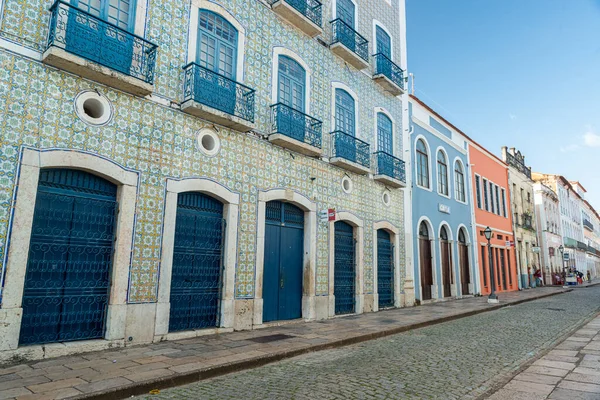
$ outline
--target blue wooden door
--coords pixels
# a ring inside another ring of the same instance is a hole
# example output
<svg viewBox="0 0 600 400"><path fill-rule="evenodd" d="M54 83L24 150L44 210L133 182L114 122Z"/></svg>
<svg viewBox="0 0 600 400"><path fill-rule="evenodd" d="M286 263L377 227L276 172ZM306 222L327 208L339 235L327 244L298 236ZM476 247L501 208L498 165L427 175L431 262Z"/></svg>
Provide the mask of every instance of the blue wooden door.
<svg viewBox="0 0 600 400"><path fill-rule="evenodd" d="M117 206L116 198L117 186L103 179L82 171L59 169L41 170L35 207L23 297L23 313L19 343L24 344L38 344L100 338L104 337L106 312L108 304Z"/></svg>
<svg viewBox="0 0 600 400"><path fill-rule="evenodd" d="M376 53L380 53L384 55L391 60L392 57L391 52L391 39L387 33L379 26L376 26Z"/></svg>
<svg viewBox="0 0 600 400"><path fill-rule="evenodd" d="M301 318L302 290L302 275L304 244L304 212L293 204L276 201L271 201L266 204L265 247L263 282L263 322Z"/></svg>
<svg viewBox="0 0 600 400"><path fill-rule="evenodd" d="M204 194L195 192L179 193L176 221L171 283L169 332L205 328L218 326L222 283L223 257L223 244L225 223L223 217L223 205L217 200Z"/></svg>
<svg viewBox="0 0 600 400"><path fill-rule="evenodd" d="M75 0L70 3L85 13L70 9L67 26L66 45L66 50L73 53L94 61L125 74L130 75L136 43L132 35L135 24L135 0ZM108 23L97 23L97 19ZM141 47L135 50L144 51Z"/></svg>
<svg viewBox="0 0 600 400"><path fill-rule="evenodd" d="M341 157L354 162L356 161L356 142L352 139L355 135L355 116L356 114L354 98L346 91L342 89L336 89L335 96L335 127L336 131L342 131L347 135L340 135L336 140L336 156Z"/></svg>
<svg viewBox="0 0 600 400"><path fill-rule="evenodd" d="M355 29L355 7L354 3L350 0L336 0L336 18L338 18L345 22L350 28Z"/></svg>
<svg viewBox="0 0 600 400"><path fill-rule="evenodd" d="M393 155L393 133L392 122L388 116L382 113L378 113L377 116L378 143L378 151L382 151L388 154Z"/></svg>
<svg viewBox="0 0 600 400"><path fill-rule="evenodd" d="M353 227L344 221L339 221L334 224L335 233L334 240L334 282L335 314L346 314L355 312L356 274L355 247L355 242L353 232Z"/></svg>
<svg viewBox="0 0 600 400"><path fill-rule="evenodd" d="M237 49L238 33L234 26L222 17L208 10L199 10L199 16L196 61L199 65L214 73L201 74L203 81L195 84L196 96L202 103L234 116L236 103L236 83Z"/></svg>
<svg viewBox="0 0 600 400"><path fill-rule="evenodd" d="M391 237L389 233L382 229L377 230L377 276L378 302L379 308L392 307L394 304L394 280L393 245L391 241Z"/></svg>
<svg viewBox="0 0 600 400"><path fill-rule="evenodd" d="M278 73L278 102L283 104L291 109L281 108L277 114L277 125L280 131L285 133L295 139L303 142L305 138L305 127L306 122L304 114L305 108L305 89L306 73L303 67L294 60L285 56L279 56Z"/></svg>

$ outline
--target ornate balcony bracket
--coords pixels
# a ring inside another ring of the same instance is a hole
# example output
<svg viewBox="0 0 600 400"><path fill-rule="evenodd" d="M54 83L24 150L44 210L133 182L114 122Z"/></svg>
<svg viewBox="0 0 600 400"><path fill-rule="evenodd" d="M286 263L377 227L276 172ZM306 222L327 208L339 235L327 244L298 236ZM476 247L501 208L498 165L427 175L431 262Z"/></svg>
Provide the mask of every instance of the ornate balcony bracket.
<svg viewBox="0 0 600 400"><path fill-rule="evenodd" d="M332 41L330 47L333 53L340 57L355 68L359 70L365 69L369 67L368 54L368 41L342 20L338 18L338 19L331 21L332 31Z"/></svg>
<svg viewBox="0 0 600 400"><path fill-rule="evenodd" d="M380 151L373 154L375 169L374 180L378 181L394 188L406 187L406 182L405 165L404 161L397 158L383 151Z"/></svg>
<svg viewBox="0 0 600 400"><path fill-rule="evenodd" d="M62 1L58 0L50 7L51 11L47 48L42 57L42 62L72 73L136 95L143 96L151 94L153 90L154 70L158 46L138 36Z"/></svg>
<svg viewBox="0 0 600 400"><path fill-rule="evenodd" d="M181 108L185 112L233 129L238 131L245 132L254 129L255 90L195 63L191 63L184 67L184 96Z"/></svg>
<svg viewBox="0 0 600 400"><path fill-rule="evenodd" d="M374 55L375 67L375 71L373 76L373 80L380 85L391 94L395 96L402 95L405 91L405 86L404 71L399 66L394 63L385 55L380 53Z"/></svg>
<svg viewBox="0 0 600 400"><path fill-rule="evenodd" d="M271 133L268 140L273 143L290 149L309 156L319 156L323 153L321 149L322 143L322 122L312 117L290 107L282 103L278 103L271 106Z"/></svg>
<svg viewBox="0 0 600 400"><path fill-rule="evenodd" d="M317 0L268 0L271 6L273 11L311 37L315 37L323 33L322 24L322 4Z"/></svg>
<svg viewBox="0 0 600 400"><path fill-rule="evenodd" d="M331 164L339 166L355 173L365 175L370 173L370 145L367 143L351 135L341 131L335 131L331 133L332 145L332 156L330 160Z"/></svg>

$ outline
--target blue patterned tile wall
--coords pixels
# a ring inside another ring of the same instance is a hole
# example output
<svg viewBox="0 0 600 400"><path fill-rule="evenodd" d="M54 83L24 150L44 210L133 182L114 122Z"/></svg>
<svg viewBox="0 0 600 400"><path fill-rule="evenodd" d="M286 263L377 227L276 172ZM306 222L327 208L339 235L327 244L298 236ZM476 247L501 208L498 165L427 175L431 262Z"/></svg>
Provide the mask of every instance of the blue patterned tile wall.
<svg viewBox="0 0 600 400"><path fill-rule="evenodd" d="M104 156L124 166L142 172L135 229L135 245L131 268L129 300L135 303L156 301L159 268L165 181L169 177L209 177L241 194L238 253L236 276L236 298L254 297L256 225L258 191L276 188L290 188L316 201L319 209L333 208L353 212L365 221L365 293L373 292L372 237L370 228L375 221L388 220L402 230L403 192L399 189L390 191L393 207L386 207L382 201L384 186L367 177L359 176L330 165L327 161L303 156L273 145L258 135L241 133L218 127L222 148L217 156L209 157L196 148L197 131L212 124L156 102L126 94L0 49L0 254L2 261L9 229L10 208L15 188L19 149L23 145L39 148L66 148L79 149ZM402 158L402 106L400 100L391 96L373 82L368 71L360 72L346 65L328 49L279 18L260 0L226 0L217 2L232 13L246 29L244 84L256 89L256 132L269 133L273 46L283 46L302 56L312 69L311 115L323 120L325 156L329 151L329 133L331 129L331 81L340 81L351 87L359 95L357 137L375 145L375 122L374 107L385 107L395 119L395 154ZM151 1L147 3L146 38L159 46L154 93L176 104L182 100L183 68L186 60L188 28L191 2ZM5 0L0 29L0 36L39 51L43 50L47 31L50 2L45 0ZM400 54L399 40L398 5L391 6L384 0L361 0L359 4L359 32L369 40L372 54L372 19L378 19L392 32L396 54ZM97 89L112 102L116 114L107 126L90 126L78 118L74 110L74 97L85 89ZM328 294L328 225L320 223L317 230L317 295ZM324 31L322 38L327 43L330 37L331 3L324 1ZM341 179L346 173L353 179L354 189L350 195L342 192Z"/></svg>

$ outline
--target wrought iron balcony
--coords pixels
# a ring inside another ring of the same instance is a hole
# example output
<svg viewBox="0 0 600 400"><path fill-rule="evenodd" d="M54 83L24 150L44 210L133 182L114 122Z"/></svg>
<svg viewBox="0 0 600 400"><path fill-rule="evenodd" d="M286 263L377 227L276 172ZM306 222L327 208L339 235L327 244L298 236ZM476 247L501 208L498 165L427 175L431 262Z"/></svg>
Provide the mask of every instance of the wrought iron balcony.
<svg viewBox="0 0 600 400"><path fill-rule="evenodd" d="M406 186L405 164L403 160L397 158L392 155L382 151L374 152L375 166L375 172L374 179L388 185L397 188Z"/></svg>
<svg viewBox="0 0 600 400"><path fill-rule="evenodd" d="M330 160L331 163L360 174L368 174L370 171L370 145L367 143L353 136L342 131L335 131L331 133L332 143L332 156Z"/></svg>
<svg viewBox="0 0 600 400"><path fill-rule="evenodd" d="M42 57L43 62L79 75L137 95L147 95L152 93L157 49L156 45L138 36L60 0L57 0L50 9L51 12L47 48Z"/></svg>
<svg viewBox="0 0 600 400"><path fill-rule="evenodd" d="M275 12L310 36L314 37L322 33L322 4L317 0L268 0L274 12Z"/></svg>
<svg viewBox="0 0 600 400"><path fill-rule="evenodd" d="M397 96L404 93L405 88L404 71L384 54L382 53L378 53L373 56L375 60L375 71L373 77L373 79L388 91L395 96Z"/></svg>
<svg viewBox="0 0 600 400"><path fill-rule="evenodd" d="M272 127L269 141L281 146L292 149L306 155L315 156L321 155L322 139L322 122L310 116L292 108L282 103L278 103L271 106L271 121Z"/></svg>
<svg viewBox="0 0 600 400"><path fill-rule="evenodd" d="M583 226L588 229L588 230L593 232L594 228L593 224L588 220L584 218L583 221Z"/></svg>
<svg viewBox="0 0 600 400"><path fill-rule="evenodd" d="M368 41L342 20L340 18L331 21L332 29L332 37L331 50L351 65L360 70L367 68L369 66L368 59Z"/></svg>
<svg viewBox="0 0 600 400"><path fill-rule="evenodd" d="M182 110L186 112L239 131L247 131L254 128L255 95L255 90L195 63L190 63L184 67L184 94Z"/></svg>

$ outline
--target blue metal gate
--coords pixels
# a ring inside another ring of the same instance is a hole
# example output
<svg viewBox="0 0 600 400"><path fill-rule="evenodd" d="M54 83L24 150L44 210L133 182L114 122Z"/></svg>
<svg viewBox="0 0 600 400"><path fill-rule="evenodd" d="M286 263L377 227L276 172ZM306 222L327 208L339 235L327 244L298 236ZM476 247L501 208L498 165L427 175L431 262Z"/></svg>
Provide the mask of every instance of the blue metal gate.
<svg viewBox="0 0 600 400"><path fill-rule="evenodd" d="M393 246L390 234L386 231L380 228L377 232L377 277L378 281L377 285L378 291L378 302L379 308L392 307L394 304L394 279Z"/></svg>
<svg viewBox="0 0 600 400"><path fill-rule="evenodd" d="M82 171L59 169L41 170L35 207L23 297L23 314L19 341L21 345L47 343L99 338L104 337L106 312L108 303L117 205L116 198L117 187L104 179Z"/></svg>
<svg viewBox="0 0 600 400"><path fill-rule="evenodd" d="M299 208L291 204L278 201L271 201L266 204L265 247L263 282L263 322L278 320L285 320L301 318L302 314L302 289L304 241L304 212Z"/></svg>
<svg viewBox="0 0 600 400"><path fill-rule="evenodd" d="M353 227L347 223L342 221L335 222L334 265L334 283L335 313L340 314L355 313L356 274L355 251L355 242L353 232Z"/></svg>
<svg viewBox="0 0 600 400"><path fill-rule="evenodd" d="M218 326L222 283L223 257L223 244L225 224L223 217L223 204L211 197L197 192L179 193L176 222L171 284L169 332L204 328Z"/></svg>

